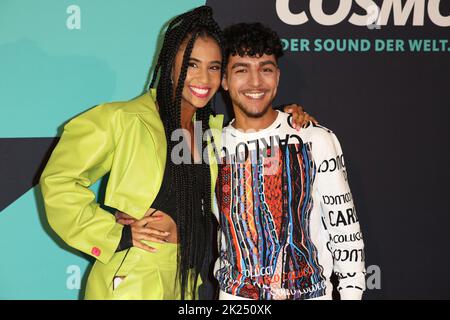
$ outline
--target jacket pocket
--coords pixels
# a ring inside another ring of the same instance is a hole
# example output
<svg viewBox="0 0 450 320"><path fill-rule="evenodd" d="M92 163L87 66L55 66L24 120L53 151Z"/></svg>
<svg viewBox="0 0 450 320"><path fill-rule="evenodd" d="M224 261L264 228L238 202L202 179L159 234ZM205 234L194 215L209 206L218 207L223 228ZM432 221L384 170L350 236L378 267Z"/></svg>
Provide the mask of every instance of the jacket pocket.
<svg viewBox="0 0 450 320"><path fill-rule="evenodd" d="M114 269L110 276L109 283L114 292L119 289L136 267L141 260L141 256L138 248L132 247L114 257Z"/></svg>

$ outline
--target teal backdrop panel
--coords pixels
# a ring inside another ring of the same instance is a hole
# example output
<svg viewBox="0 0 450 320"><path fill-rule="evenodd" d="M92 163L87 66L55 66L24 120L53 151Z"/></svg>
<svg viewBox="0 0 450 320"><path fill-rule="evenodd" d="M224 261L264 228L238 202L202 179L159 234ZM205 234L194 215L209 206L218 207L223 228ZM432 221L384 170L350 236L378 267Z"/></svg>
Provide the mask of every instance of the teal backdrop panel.
<svg viewBox="0 0 450 320"><path fill-rule="evenodd" d="M204 1L192 0L147 1L141 0L126 1L120 0L87 0L77 1L55 0L29 1L21 0L0 0L0 88L1 104L0 137L47 137L56 135L58 126L81 111L105 101L128 99L142 92L151 64L158 36L164 23L174 16L193 7L204 4Z"/></svg>
<svg viewBox="0 0 450 320"><path fill-rule="evenodd" d="M178 14L204 4L206 1L190 0L149 1L89 0L72 1L60 0L27 1L23 0L0 0L0 140L11 142L7 138L31 138L59 136L63 124L72 117L100 103L108 101L127 100L140 94L144 89L158 44L158 38L165 23ZM89 258L64 244L50 228L46 220L39 186L35 186L24 193L0 212L0 299L81 299L91 260ZM5 154L0 156L1 173L8 172ZM0 193L4 193L9 183L2 183ZM98 194L100 182L91 188Z"/></svg>

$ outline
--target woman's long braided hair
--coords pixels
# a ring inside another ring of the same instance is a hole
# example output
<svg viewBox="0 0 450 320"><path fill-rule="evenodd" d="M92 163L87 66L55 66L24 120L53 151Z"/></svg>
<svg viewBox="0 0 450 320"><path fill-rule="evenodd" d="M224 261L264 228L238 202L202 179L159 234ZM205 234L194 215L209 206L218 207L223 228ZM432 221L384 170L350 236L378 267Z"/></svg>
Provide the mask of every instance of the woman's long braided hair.
<svg viewBox="0 0 450 320"><path fill-rule="evenodd" d="M204 181L202 186L194 185L195 174L192 166L184 164L173 164L170 156L173 148L177 142L170 138L173 131L181 127L181 105L182 93L187 72L189 59L196 39L200 36L213 38L218 44L222 51L222 73L225 67L225 56L223 46L222 31L212 16L212 9L207 6L202 6L178 16L171 21L167 28L161 50L153 74L150 88L154 88L154 84L159 76L157 87L157 101L161 118L165 129L167 142L167 159L166 163L169 167L172 181L176 196L176 220L179 236L179 248L177 277L180 281L181 289L181 300L185 298L186 290L191 290L193 299L195 299L197 280L205 259L205 253L209 252L211 244L209 237L211 230L212 217L211 208L211 180L209 164L204 160L199 164ZM180 50L180 46L187 41L180 73L174 95L173 81L171 77L176 54ZM207 105L196 112L196 120L202 123L202 132L206 132L209 128L209 119L212 112L210 100ZM201 150L205 150L207 142L203 141Z"/></svg>

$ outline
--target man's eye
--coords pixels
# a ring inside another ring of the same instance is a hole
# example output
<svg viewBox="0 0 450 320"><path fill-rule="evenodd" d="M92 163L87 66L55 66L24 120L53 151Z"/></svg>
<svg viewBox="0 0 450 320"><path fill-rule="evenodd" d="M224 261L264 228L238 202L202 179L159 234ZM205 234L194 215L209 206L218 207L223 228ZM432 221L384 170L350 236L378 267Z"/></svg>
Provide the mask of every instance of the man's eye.
<svg viewBox="0 0 450 320"><path fill-rule="evenodd" d="M262 72L272 72L274 71L270 68L266 68L262 70L264 71Z"/></svg>
<svg viewBox="0 0 450 320"><path fill-rule="evenodd" d="M236 73L244 73L247 71L244 69L240 69L236 70Z"/></svg>

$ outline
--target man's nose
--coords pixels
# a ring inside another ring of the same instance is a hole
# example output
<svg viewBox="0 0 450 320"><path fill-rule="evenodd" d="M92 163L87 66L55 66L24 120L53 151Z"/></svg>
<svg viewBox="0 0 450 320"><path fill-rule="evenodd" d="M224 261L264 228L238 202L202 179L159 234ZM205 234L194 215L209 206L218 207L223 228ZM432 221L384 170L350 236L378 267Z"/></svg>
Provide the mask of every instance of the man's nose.
<svg viewBox="0 0 450 320"><path fill-rule="evenodd" d="M259 72L255 71L250 71L249 74L250 78L249 79L249 84L255 87L258 87L261 83L261 77Z"/></svg>

